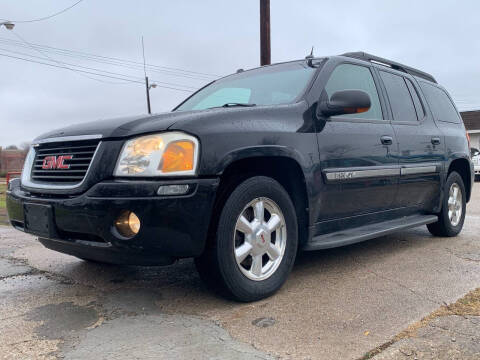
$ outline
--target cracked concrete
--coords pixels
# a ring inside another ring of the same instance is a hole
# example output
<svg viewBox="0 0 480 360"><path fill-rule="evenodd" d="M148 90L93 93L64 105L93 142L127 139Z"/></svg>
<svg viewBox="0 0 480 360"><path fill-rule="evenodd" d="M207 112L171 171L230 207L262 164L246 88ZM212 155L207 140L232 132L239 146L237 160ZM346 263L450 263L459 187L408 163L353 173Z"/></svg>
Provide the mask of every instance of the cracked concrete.
<svg viewBox="0 0 480 360"><path fill-rule="evenodd" d="M403 339L395 343L380 354L372 358L375 360L398 360L411 359L452 360L456 359L460 360L476 360L480 358L480 323L477 317L466 317L451 315L436 318L426 326L418 330L415 336ZM473 319L477 321L470 321Z"/></svg>
<svg viewBox="0 0 480 360"><path fill-rule="evenodd" d="M247 359L279 357L289 359L356 359L373 349L392 340L398 333L446 303L452 303L469 291L480 286L480 241L478 235L480 228L480 191L475 190L464 229L459 237L451 239L431 237L424 227L343 248L300 254L290 278L280 292L271 298L253 304L240 304L227 301L209 292L200 281L191 260L185 260L168 267L149 267L105 266L89 263L45 249L32 237L6 227L0 227L0 295L0 359L84 358L86 354L103 359L116 358L146 358ZM396 343L385 349L383 355L395 350Z"/></svg>

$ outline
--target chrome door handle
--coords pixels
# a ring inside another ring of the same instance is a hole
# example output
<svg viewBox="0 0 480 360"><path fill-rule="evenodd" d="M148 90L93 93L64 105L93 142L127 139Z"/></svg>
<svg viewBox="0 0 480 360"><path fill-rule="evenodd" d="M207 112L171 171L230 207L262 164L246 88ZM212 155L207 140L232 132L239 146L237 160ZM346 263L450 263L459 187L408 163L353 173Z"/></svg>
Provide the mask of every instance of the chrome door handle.
<svg viewBox="0 0 480 360"><path fill-rule="evenodd" d="M441 141L442 140L438 137L435 137L431 138L431 143L434 145L440 145Z"/></svg>
<svg viewBox="0 0 480 360"><path fill-rule="evenodd" d="M381 143L384 145L392 145L393 143L393 138L390 136L382 136L381 139Z"/></svg>

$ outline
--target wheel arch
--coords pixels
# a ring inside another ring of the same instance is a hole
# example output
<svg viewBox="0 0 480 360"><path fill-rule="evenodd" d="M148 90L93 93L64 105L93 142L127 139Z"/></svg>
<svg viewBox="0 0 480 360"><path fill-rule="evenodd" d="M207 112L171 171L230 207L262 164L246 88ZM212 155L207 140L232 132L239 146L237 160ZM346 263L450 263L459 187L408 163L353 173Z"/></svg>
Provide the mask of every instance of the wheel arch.
<svg viewBox="0 0 480 360"><path fill-rule="evenodd" d="M290 196L296 211L298 224L299 246L303 245L307 241L309 221L309 202L305 175L299 162L295 159L280 152L276 149L276 155L259 155L252 150L247 152L254 156L245 156L245 153L229 163L220 174L220 183L214 204L214 208L209 228L209 239L213 237L217 226L220 213L226 199L236 186L247 179L254 176L267 176L272 178L279 182L285 189Z"/></svg>
<svg viewBox="0 0 480 360"><path fill-rule="evenodd" d="M461 176L465 186L466 191L466 195L467 203L471 197L472 182L471 167L469 159L463 158L458 158L451 161L448 168L447 177L451 172L456 171Z"/></svg>

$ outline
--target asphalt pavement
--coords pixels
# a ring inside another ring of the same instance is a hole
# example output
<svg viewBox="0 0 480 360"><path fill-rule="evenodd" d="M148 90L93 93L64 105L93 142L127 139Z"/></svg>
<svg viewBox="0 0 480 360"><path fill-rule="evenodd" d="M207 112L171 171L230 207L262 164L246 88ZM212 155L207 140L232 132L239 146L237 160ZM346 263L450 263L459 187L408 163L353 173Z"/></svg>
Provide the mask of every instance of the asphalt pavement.
<svg viewBox="0 0 480 360"><path fill-rule="evenodd" d="M396 351L400 344L392 341L397 334L445 304L452 303L480 285L480 188L476 187L468 210L464 231L457 238L434 238L423 227L342 248L301 254L287 283L275 296L255 303L243 304L227 301L209 292L202 284L191 260L185 260L168 267L137 267L102 265L86 262L45 249L33 237L0 225L0 359L85 359L267 359L360 359L375 348L382 348L376 359L416 358ZM480 333L480 321L476 319L469 323L465 331L474 335ZM445 351L459 346L449 334ZM453 319L449 326L458 327ZM429 346L435 347L434 338ZM447 321L443 318L435 322Z"/></svg>

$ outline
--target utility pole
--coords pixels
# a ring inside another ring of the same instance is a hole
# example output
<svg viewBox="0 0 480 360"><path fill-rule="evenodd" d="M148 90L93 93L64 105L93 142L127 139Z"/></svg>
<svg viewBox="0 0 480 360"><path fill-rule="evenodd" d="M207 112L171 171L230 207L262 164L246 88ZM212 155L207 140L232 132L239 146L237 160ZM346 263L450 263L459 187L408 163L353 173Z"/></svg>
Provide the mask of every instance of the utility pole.
<svg viewBox="0 0 480 360"><path fill-rule="evenodd" d="M261 66L271 64L271 50L270 27L270 0L260 0L260 44L261 62Z"/></svg>
<svg viewBox="0 0 480 360"><path fill-rule="evenodd" d="M147 106L148 114L151 114L150 94L150 89L148 76L145 76L146 93L147 101Z"/></svg>

